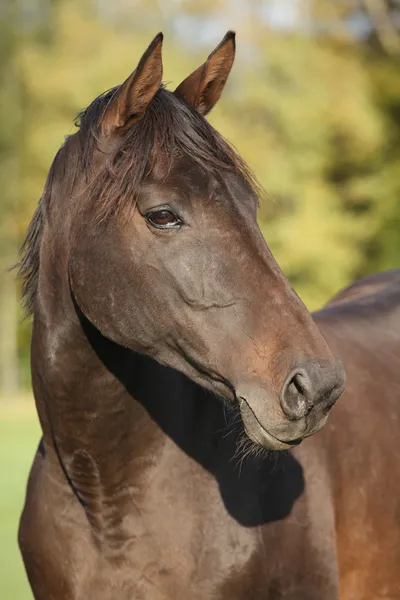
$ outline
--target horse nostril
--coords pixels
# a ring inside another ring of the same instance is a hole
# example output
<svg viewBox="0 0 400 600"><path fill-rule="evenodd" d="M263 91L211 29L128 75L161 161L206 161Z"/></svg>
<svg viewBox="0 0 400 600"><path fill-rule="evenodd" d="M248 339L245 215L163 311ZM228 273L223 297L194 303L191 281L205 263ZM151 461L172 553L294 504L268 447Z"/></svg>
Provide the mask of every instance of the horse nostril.
<svg viewBox="0 0 400 600"><path fill-rule="evenodd" d="M305 391L303 378L303 374L297 373L290 379L288 387L291 389L291 392L301 394L299 395L304 395Z"/></svg>
<svg viewBox="0 0 400 600"><path fill-rule="evenodd" d="M312 383L307 373L302 370L297 370L294 374L290 375L286 381L283 387L280 400L282 408L287 417L292 420L298 420L304 417L312 408Z"/></svg>
<svg viewBox="0 0 400 600"><path fill-rule="evenodd" d="M309 361L306 367L296 368L288 377L282 389L280 400L281 407L286 416L291 420L299 420L306 416L315 406L319 411L328 412L333 405L340 396L343 391L345 383L345 376L343 368L341 364L331 370L324 369L315 361Z"/></svg>

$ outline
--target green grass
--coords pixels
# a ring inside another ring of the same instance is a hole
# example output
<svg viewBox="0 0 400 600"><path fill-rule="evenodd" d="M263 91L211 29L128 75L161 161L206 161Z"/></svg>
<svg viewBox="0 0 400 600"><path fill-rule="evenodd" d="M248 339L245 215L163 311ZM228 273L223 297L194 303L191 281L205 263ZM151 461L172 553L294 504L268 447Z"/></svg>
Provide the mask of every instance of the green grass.
<svg viewBox="0 0 400 600"><path fill-rule="evenodd" d="M33 600L20 555L17 543L17 532L19 519L23 505L28 474L40 436L40 429L32 399L26 400L9 400L5 401L0 399L0 600Z"/></svg>

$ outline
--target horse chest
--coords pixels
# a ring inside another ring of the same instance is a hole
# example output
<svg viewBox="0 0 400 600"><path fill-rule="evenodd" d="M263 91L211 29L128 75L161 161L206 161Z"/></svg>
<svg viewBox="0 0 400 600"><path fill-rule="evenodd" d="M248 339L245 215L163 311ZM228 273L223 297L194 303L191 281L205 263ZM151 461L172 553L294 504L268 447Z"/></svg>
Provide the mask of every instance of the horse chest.
<svg viewBox="0 0 400 600"><path fill-rule="evenodd" d="M116 593L119 600L165 600L221 598L247 598L240 590L248 587L248 569L260 549L260 538L257 528L242 527L227 511L215 479L192 461L177 461L172 454L165 462L161 459L158 467L148 477L146 493L138 485L127 486L125 494L119 495L115 501L105 498L95 521L86 518L79 507L71 508L75 525L71 542L74 547L86 547L83 560L73 566L73 571L78 574L77 600L87 599L90 595L98 600L114 600ZM236 590L225 590L233 576L236 582ZM71 547L71 560L75 563L75 551Z"/></svg>
<svg viewBox="0 0 400 600"><path fill-rule="evenodd" d="M223 591L233 574L245 573L259 546L259 537L256 530L242 527L227 514L217 490L196 480L179 484L179 491L171 481L161 480L143 507L133 509L124 518L123 525L128 540L123 551L123 568L115 570L111 561L109 565L110 583L127 587L126 598L133 599L139 598L155 600L182 599L190 598L197 599L227 597Z"/></svg>

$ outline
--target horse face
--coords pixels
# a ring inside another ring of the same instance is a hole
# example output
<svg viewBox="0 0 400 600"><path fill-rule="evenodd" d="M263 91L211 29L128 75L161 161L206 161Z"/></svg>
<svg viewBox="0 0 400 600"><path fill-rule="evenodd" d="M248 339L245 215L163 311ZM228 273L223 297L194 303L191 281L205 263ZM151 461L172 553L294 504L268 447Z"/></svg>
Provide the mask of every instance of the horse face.
<svg viewBox="0 0 400 600"><path fill-rule="evenodd" d="M179 370L205 387L239 405L247 433L256 442L268 448L287 448L318 429L325 421L330 408L343 390L344 376L342 366L332 355L306 308L290 287L263 239L256 220L258 200L247 171L240 159L202 117L218 98L232 63L233 41L229 35L202 67L181 84L174 95L159 87L162 75L160 41L156 39L144 55L137 69L110 100L100 122L99 143L92 158L101 185L86 204L86 211L77 213L69 271L72 290L80 309L103 334L121 345L149 355L164 364ZM113 209L101 225L95 222L99 203L104 197ZM125 209L118 210L118 199L125 202Z"/></svg>

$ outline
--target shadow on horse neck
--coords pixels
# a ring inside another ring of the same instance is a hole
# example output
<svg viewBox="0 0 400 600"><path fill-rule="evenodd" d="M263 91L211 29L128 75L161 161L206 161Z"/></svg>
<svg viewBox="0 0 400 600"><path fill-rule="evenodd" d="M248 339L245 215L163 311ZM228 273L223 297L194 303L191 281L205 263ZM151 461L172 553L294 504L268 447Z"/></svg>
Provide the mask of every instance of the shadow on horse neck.
<svg viewBox="0 0 400 600"><path fill-rule="evenodd" d="M153 359L118 345L103 336L76 307L83 330L90 345L105 368L123 385L133 402L138 402L166 436L187 455L198 463L216 479L226 510L240 524L248 528L283 519L290 513L293 505L303 492L305 484L301 466L290 452L261 452L255 455L253 446L248 450L240 448L244 434L239 413L226 407L224 401L172 368L162 365Z"/></svg>

